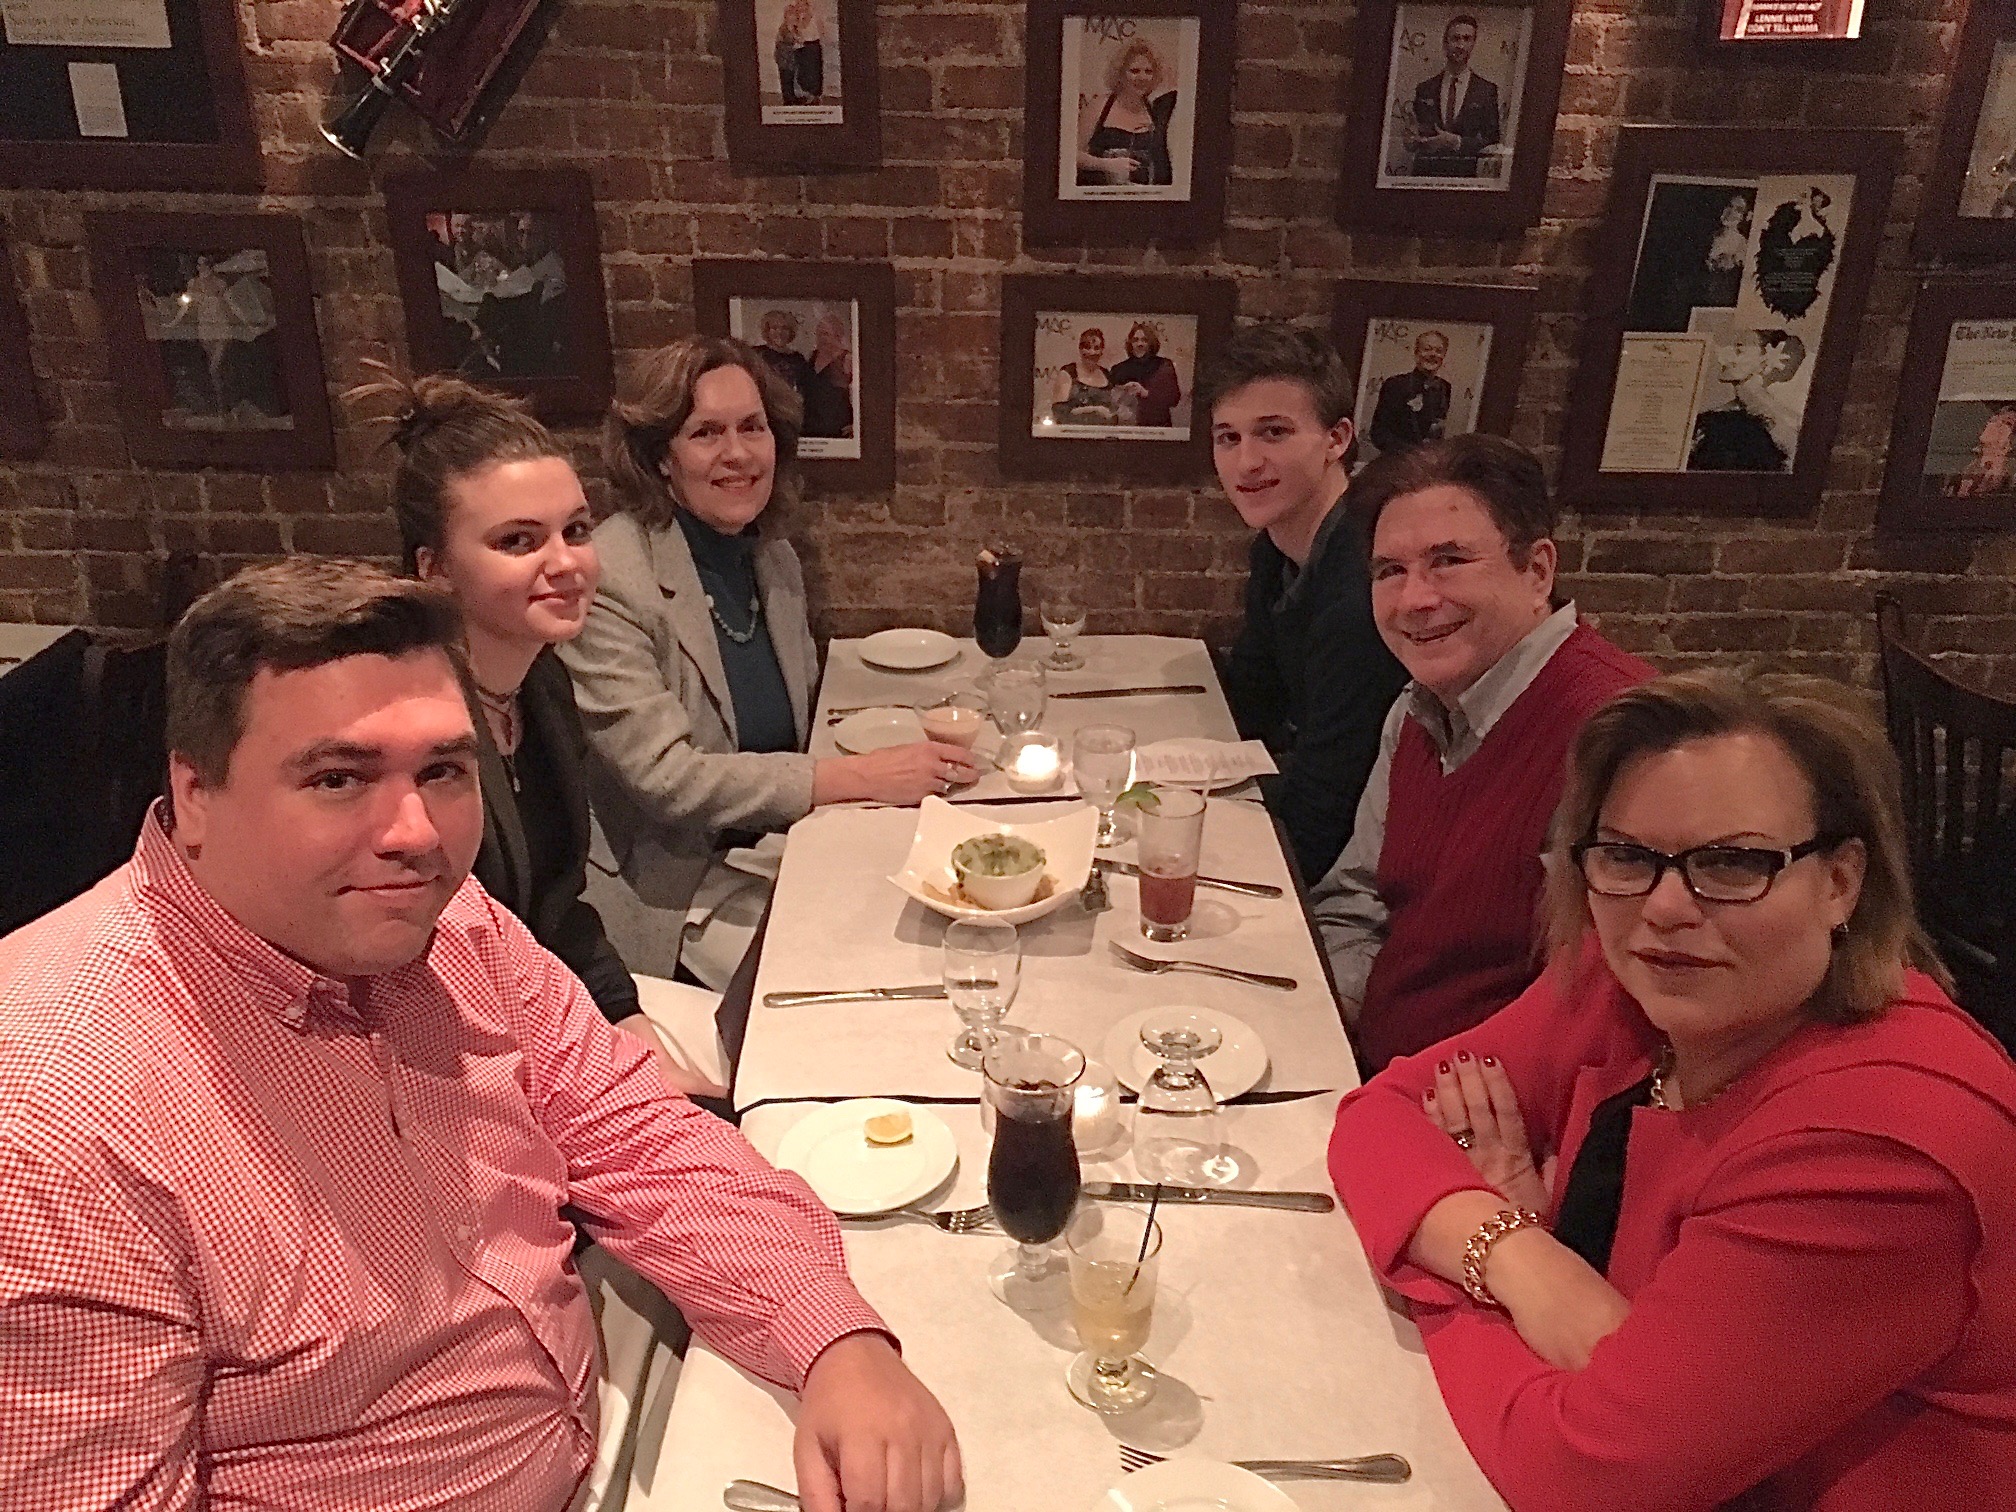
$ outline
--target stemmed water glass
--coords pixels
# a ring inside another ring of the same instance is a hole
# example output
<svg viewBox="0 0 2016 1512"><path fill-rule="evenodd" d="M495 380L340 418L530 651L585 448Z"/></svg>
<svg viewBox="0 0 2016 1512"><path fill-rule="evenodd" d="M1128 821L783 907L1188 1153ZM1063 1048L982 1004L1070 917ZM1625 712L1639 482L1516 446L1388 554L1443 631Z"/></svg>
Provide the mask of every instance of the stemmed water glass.
<svg viewBox="0 0 2016 1512"><path fill-rule="evenodd" d="M999 1035L983 1060L983 1095L995 1118L987 1184L988 1198L1000 1223L1017 1244L994 1261L989 1280L995 1295L1020 1312L1060 1308L1068 1296L1062 1268L1049 1246L1069 1222L1079 1194L1080 1170L1072 1127L1076 1088L1086 1069L1085 1057L1074 1045L1051 1035L1014 1033Z"/></svg>
<svg viewBox="0 0 2016 1512"><path fill-rule="evenodd" d="M986 696L989 712L1004 738L1035 730L1041 723L1047 700L1047 679L1040 661L1020 664L1000 664L986 672L978 681Z"/></svg>
<svg viewBox="0 0 2016 1512"><path fill-rule="evenodd" d="M1018 989L1021 958L1019 936L1014 926L998 920L960 919L948 925L944 939L943 980L947 996L964 1027L947 1048L952 1061L969 1070L981 1070L983 1058L995 1039L995 1029L1010 1008Z"/></svg>
<svg viewBox="0 0 2016 1512"><path fill-rule="evenodd" d="M1220 1105L1197 1061L1220 1049L1223 1030L1201 1015L1177 1011L1150 1015L1140 1026L1141 1043L1161 1061L1141 1090L1135 1121L1134 1156L1137 1169L1145 1179L1177 1185L1226 1185L1238 1175L1238 1167L1224 1146Z"/></svg>
<svg viewBox="0 0 2016 1512"><path fill-rule="evenodd" d="M1115 802L1131 781L1135 746L1135 731L1118 725L1090 725L1080 728L1073 738L1072 753L1073 773L1081 795L1099 809L1099 824L1095 844L1102 849L1117 844L1118 836L1114 813Z"/></svg>
<svg viewBox="0 0 2016 1512"><path fill-rule="evenodd" d="M1042 626L1051 641L1051 649L1043 664L1055 671L1077 670L1085 666L1085 657L1075 650L1075 641L1084 629L1087 613L1072 590L1066 587L1054 587L1044 593L1039 602L1039 615Z"/></svg>
<svg viewBox="0 0 2016 1512"><path fill-rule="evenodd" d="M1083 1351L1067 1368L1067 1384L1077 1401L1102 1413L1121 1413L1144 1405L1154 1394L1158 1372L1137 1354L1146 1343L1152 1323L1162 1231L1145 1210L1087 1205L1073 1219L1065 1237L1075 1326Z"/></svg>

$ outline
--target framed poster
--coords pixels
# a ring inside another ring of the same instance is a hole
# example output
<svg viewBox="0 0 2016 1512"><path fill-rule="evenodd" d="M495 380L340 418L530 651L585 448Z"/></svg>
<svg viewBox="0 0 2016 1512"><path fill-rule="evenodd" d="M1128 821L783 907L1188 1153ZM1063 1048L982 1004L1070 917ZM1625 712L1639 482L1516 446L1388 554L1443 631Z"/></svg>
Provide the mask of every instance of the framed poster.
<svg viewBox="0 0 2016 1512"><path fill-rule="evenodd" d="M1991 283L1926 283L1920 290L1911 322L1878 517L1879 529L1889 532L2016 529L2016 280Z"/></svg>
<svg viewBox="0 0 2016 1512"><path fill-rule="evenodd" d="M799 467L808 481L830 491L869 492L893 489L895 477L895 278L889 264L696 259L693 264L695 307L701 332L731 336L750 344L802 397L805 415L798 446Z"/></svg>
<svg viewBox="0 0 2016 1512"><path fill-rule="evenodd" d="M2016 259L2016 0L1975 0L1963 25L1954 58L1950 88L1935 155L1927 177L1916 241L1919 252L1932 256Z"/></svg>
<svg viewBox="0 0 2016 1512"><path fill-rule="evenodd" d="M745 170L789 172L835 168L876 168L882 164L875 0L719 0L717 29L724 60L726 139L731 163Z"/></svg>
<svg viewBox="0 0 2016 1512"><path fill-rule="evenodd" d="M1432 439L1480 431L1500 435L1509 434L1538 292L1523 288L1350 280L1338 284L1333 320L1333 337L1348 369L1357 376L1353 416L1361 465L1384 453Z"/></svg>
<svg viewBox="0 0 2016 1512"><path fill-rule="evenodd" d="M1231 130L1232 65L1236 54L1235 7L1202 0L1034 0L1027 10L1024 233L1029 245L1195 245L1222 230Z"/></svg>
<svg viewBox="0 0 2016 1512"><path fill-rule="evenodd" d="M1901 144L1900 133L1626 126L1620 134L1610 215L1601 233L1563 457L1562 496L1575 506L1680 508L1711 513L1791 514L1816 505L1834 438Z"/></svg>
<svg viewBox="0 0 2016 1512"><path fill-rule="evenodd" d="M27 457L39 454L47 438L39 406L27 322L16 292L11 257L6 243L0 240L0 456Z"/></svg>
<svg viewBox="0 0 2016 1512"><path fill-rule="evenodd" d="M1865 0L1697 0L1700 42L1712 54L1751 60L1762 57L1777 57L1806 62L1823 61L1837 66L1857 60L1864 50L1857 45L1864 36Z"/></svg>
<svg viewBox="0 0 2016 1512"><path fill-rule="evenodd" d="M387 179L384 191L412 363L417 372L447 371L531 400L543 416L599 420L611 399L612 365L601 261L589 174L580 169L399 174Z"/></svg>
<svg viewBox="0 0 2016 1512"><path fill-rule="evenodd" d="M285 214L170 214L127 212L85 218L94 293L101 310L129 446L137 462L239 468L330 468L335 464L329 407L300 222Z"/></svg>
<svg viewBox="0 0 2016 1512"><path fill-rule="evenodd" d="M129 190L162 188L256 190L261 182L259 146L247 96L235 7L227 0L5 0L0 5L0 186Z"/></svg>
<svg viewBox="0 0 2016 1512"><path fill-rule="evenodd" d="M1144 482L1181 481L1209 471L1209 417L1196 412L1193 402L1199 368L1230 336L1236 305L1236 287L1228 280L1156 276L1008 276L1003 278L1000 451L1004 473L1036 477L1089 471Z"/></svg>
<svg viewBox="0 0 2016 1512"><path fill-rule="evenodd" d="M1416 3L1412 0L1368 0L1358 13L1358 55L1377 87L1353 91L1338 219L1343 225L1430 234L1467 235L1516 232L1537 222L1544 195L1570 24L1571 0L1534 0L1527 4Z"/></svg>

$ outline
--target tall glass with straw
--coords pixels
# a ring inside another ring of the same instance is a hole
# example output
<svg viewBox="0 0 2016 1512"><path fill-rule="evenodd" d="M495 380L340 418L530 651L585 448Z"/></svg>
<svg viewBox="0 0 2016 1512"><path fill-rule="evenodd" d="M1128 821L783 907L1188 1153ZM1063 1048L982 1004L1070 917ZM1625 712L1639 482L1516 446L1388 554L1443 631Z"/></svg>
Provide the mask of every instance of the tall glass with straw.
<svg viewBox="0 0 2016 1512"><path fill-rule="evenodd" d="M1083 1351L1069 1365L1066 1380L1075 1399L1101 1413L1123 1413L1147 1403L1154 1394L1158 1374L1140 1355L1152 1326L1162 1232L1151 1211L1087 1204L1074 1218L1065 1236L1074 1322Z"/></svg>

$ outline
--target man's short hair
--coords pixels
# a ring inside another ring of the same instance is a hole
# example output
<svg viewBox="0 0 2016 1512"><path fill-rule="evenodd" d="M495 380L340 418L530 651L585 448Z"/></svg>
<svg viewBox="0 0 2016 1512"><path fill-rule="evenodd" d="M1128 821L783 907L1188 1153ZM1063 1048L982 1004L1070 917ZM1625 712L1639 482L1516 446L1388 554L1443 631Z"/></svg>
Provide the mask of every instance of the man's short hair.
<svg viewBox="0 0 2016 1512"><path fill-rule="evenodd" d="M1417 351L1422 341L1432 338L1441 342L1446 352L1451 346L1450 338L1440 330L1430 330L1419 332L1416 337L1414 343L1414 347Z"/></svg>
<svg viewBox="0 0 2016 1512"><path fill-rule="evenodd" d="M399 657L429 649L444 653L467 697L470 687L459 612L453 598L441 588L356 560L297 556L244 569L197 600L174 628L168 644L166 683L166 745L186 760L207 786L225 783L233 752L243 734L245 694L260 670L299 671L357 655Z"/></svg>
<svg viewBox="0 0 2016 1512"><path fill-rule="evenodd" d="M1477 432L1426 441L1379 457L1355 477L1349 496L1370 539L1382 509L1395 499L1438 486L1457 486L1477 496L1506 540L1514 562L1523 565L1536 541L1553 536L1559 520L1540 462L1531 452L1509 440Z"/></svg>
<svg viewBox="0 0 2016 1512"><path fill-rule="evenodd" d="M1199 384L1208 416L1225 397L1255 381L1278 379L1299 383L1308 391L1319 422L1327 430L1351 413L1355 384L1331 341L1314 330L1278 322L1250 325L1236 329L1215 360L1206 367Z"/></svg>
<svg viewBox="0 0 2016 1512"><path fill-rule="evenodd" d="M1468 14L1458 14L1450 19L1445 25L1443 37L1446 43L1449 32L1458 25L1467 25L1475 33L1481 33L1481 27L1476 17Z"/></svg>

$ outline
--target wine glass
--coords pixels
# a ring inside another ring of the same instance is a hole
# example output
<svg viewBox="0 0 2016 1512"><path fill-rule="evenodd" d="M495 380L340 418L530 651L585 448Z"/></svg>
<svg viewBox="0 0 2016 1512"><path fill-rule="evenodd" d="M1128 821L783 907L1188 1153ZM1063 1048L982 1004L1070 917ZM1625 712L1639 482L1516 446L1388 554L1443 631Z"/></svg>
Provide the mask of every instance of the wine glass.
<svg viewBox="0 0 2016 1512"><path fill-rule="evenodd" d="M1151 1015L1140 1026L1140 1041L1161 1061L1141 1090L1135 1122L1134 1156L1137 1169L1145 1179L1177 1185L1226 1185L1238 1175L1237 1163L1226 1152L1222 1131L1222 1116L1217 1098L1196 1062L1220 1049L1223 1036L1219 1026L1198 1014L1176 1011Z"/></svg>
<svg viewBox="0 0 2016 1512"><path fill-rule="evenodd" d="M1075 670L1085 666L1085 657L1075 650L1074 643L1085 627L1086 610L1069 587L1053 587L1039 599L1039 615L1042 626L1051 641L1051 650L1043 664L1053 671Z"/></svg>
<svg viewBox="0 0 2016 1512"><path fill-rule="evenodd" d="M1073 1132L1074 1091L1086 1068L1086 1058L1076 1047L1058 1037L1041 1034L999 1034L983 1060L983 1096L994 1113L994 1134L988 1169L988 1200L1015 1246L997 1259L989 1274L993 1293L1019 1312L1041 1311L1061 1307L1068 1295L1061 1264L1048 1248L1068 1223L1079 1195L1080 1173Z"/></svg>
<svg viewBox="0 0 2016 1512"><path fill-rule="evenodd" d="M978 680L986 695L990 714L1004 738L1035 730L1041 723L1047 701L1047 678L1040 661L1024 664L998 664Z"/></svg>
<svg viewBox="0 0 2016 1512"><path fill-rule="evenodd" d="M963 1068L978 1071L995 1038L995 1028L1005 1016L1017 992L1021 959L1019 936L1014 926L998 920L962 919L950 923L944 937L943 980L949 1000L964 1026L948 1047L948 1056Z"/></svg>
<svg viewBox="0 0 2016 1512"><path fill-rule="evenodd" d="M1158 1372L1137 1354L1146 1343L1152 1323L1162 1231L1145 1210L1087 1204L1072 1220L1065 1238L1075 1328L1083 1350L1067 1368L1067 1384L1077 1401L1102 1413L1125 1412L1143 1405L1154 1395Z"/></svg>
<svg viewBox="0 0 2016 1512"><path fill-rule="evenodd" d="M1095 844L1107 849L1119 841L1113 807L1132 779L1135 739L1134 730L1119 725L1089 725L1080 728L1074 736L1072 750L1073 773L1081 795L1099 809L1099 824Z"/></svg>

